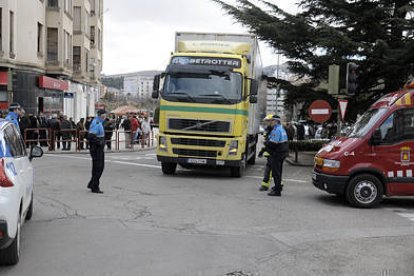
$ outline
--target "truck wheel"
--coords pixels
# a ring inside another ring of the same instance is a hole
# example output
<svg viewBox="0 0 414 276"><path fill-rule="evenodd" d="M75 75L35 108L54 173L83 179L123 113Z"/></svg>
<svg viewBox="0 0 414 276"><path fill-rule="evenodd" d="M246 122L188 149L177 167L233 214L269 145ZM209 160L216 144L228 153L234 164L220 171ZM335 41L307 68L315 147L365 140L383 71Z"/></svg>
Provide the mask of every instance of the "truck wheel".
<svg viewBox="0 0 414 276"><path fill-rule="evenodd" d="M0 264L3 265L15 265L19 262L20 254L20 249L21 221L21 216L19 213L19 219L18 219L16 235L13 241L10 245L10 246L1 250L0 251Z"/></svg>
<svg viewBox="0 0 414 276"><path fill-rule="evenodd" d="M31 201L26 214L25 220L27 221L31 220L33 213L33 192L31 196Z"/></svg>
<svg viewBox="0 0 414 276"><path fill-rule="evenodd" d="M171 175L175 174L177 165L177 163L167 163L163 162L161 163L162 171L163 173L167 175Z"/></svg>
<svg viewBox="0 0 414 276"><path fill-rule="evenodd" d="M241 177L246 166L246 157L247 156L243 155L243 160L240 165L241 166L236 167L232 167L230 168L231 176L232 177L240 178Z"/></svg>
<svg viewBox="0 0 414 276"><path fill-rule="evenodd" d="M371 208L379 204L382 198L383 194L383 187L381 181L376 177L372 175L368 174L361 174L363 175L358 175L352 178L346 189L346 198L350 205L355 207L362 208Z"/></svg>

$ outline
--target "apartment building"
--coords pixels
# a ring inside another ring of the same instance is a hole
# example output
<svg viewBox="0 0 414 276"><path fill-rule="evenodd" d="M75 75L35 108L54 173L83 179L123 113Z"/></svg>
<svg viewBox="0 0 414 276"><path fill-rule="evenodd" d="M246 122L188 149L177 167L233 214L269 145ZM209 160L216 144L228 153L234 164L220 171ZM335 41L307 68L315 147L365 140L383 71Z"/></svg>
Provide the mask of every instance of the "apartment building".
<svg viewBox="0 0 414 276"><path fill-rule="evenodd" d="M144 100L151 99L152 91L153 87L153 83L155 75L161 73L157 71L142 71L136 72L123 74L103 76L110 79L119 78L123 79L123 92L122 90L123 95L128 97L135 98L138 100Z"/></svg>
<svg viewBox="0 0 414 276"><path fill-rule="evenodd" d="M100 72L102 67L102 47L92 50L90 30L94 29L99 31L94 38L102 43L102 13L91 15L98 5L101 11L103 4L103 0L34 0L28 1L0 0L0 109L7 109L9 103L15 101L20 103L28 113L36 114L41 111L47 114L58 113L64 113L76 119L94 114L95 110L94 106L100 90L100 77L98 73L91 74L90 63L94 64L93 71ZM77 51L79 46L83 46L80 55ZM79 13L78 6L81 10L81 16Z"/></svg>

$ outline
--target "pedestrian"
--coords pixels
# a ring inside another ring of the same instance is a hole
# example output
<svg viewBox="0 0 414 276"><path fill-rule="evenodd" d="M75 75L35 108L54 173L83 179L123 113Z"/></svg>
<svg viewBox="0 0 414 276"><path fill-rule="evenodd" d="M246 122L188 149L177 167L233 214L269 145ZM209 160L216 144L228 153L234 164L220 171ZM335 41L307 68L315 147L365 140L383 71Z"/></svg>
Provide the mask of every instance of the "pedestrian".
<svg viewBox="0 0 414 276"><path fill-rule="evenodd" d="M52 118L47 121L48 127L50 128L51 138L50 136L51 144L51 150L54 150L55 148L55 142L58 136L58 133L60 129L60 123L58 119L57 118L57 114L52 114Z"/></svg>
<svg viewBox="0 0 414 276"><path fill-rule="evenodd" d="M87 186L93 193L98 193L102 194L104 192L99 188L100 183L100 179L102 174L104 170L104 161L105 133L103 124L106 118L106 112L101 109L97 111L97 115L90 125L88 136L88 140L90 148L90 154L92 158L92 175L90 180Z"/></svg>
<svg viewBox="0 0 414 276"><path fill-rule="evenodd" d="M266 191L269 189L272 176L270 154L267 150L266 152L266 148L264 145L260 151L258 155L259 158L265 157L266 159L265 169L264 172L264 176L259 190L262 191ZM271 132L273 128L271 125L273 114L268 114L264 119L264 121L266 125L264 136L264 142L268 141Z"/></svg>
<svg viewBox="0 0 414 276"><path fill-rule="evenodd" d="M143 141L148 142L148 145L149 147L150 137L151 128L148 116L145 116L141 124L142 136Z"/></svg>
<svg viewBox="0 0 414 276"><path fill-rule="evenodd" d="M31 129L30 132L31 133L30 136L29 140L30 140L29 144L33 146L37 145L38 144L39 134L38 129L39 127L37 118L32 114L29 114L29 128Z"/></svg>
<svg viewBox="0 0 414 276"><path fill-rule="evenodd" d="M63 147L62 150L65 151L70 151L71 149L72 130L72 123L68 120L66 115L65 114L62 118L61 123L61 131L62 143Z"/></svg>
<svg viewBox="0 0 414 276"><path fill-rule="evenodd" d="M108 151L109 150L111 150L112 140L113 132L115 128L115 121L114 119L106 118L104 124L105 135L105 139Z"/></svg>
<svg viewBox="0 0 414 276"><path fill-rule="evenodd" d="M13 123L19 132L20 132L19 119L19 118L21 115L21 107L19 103L11 103L9 107L9 112L5 119Z"/></svg>
<svg viewBox="0 0 414 276"><path fill-rule="evenodd" d="M39 112L37 118L39 127L42 129L40 131L39 129L40 146L42 147L46 147L48 146L47 139L47 131L45 130L47 127L47 122L46 118L42 112Z"/></svg>
<svg viewBox="0 0 414 276"><path fill-rule="evenodd" d="M266 150L270 152L271 156L271 169L273 177L274 182L274 186L268 194L270 196L281 196L282 184L282 179L283 163L289 152L288 138L285 130L281 124L281 119L277 114L272 117L271 125L273 128L270 134L268 141L265 142Z"/></svg>
<svg viewBox="0 0 414 276"><path fill-rule="evenodd" d="M137 143L137 139L136 135L139 128L140 130L140 124L135 114L131 119L130 117L131 125L131 135L132 141L131 139L132 144L136 144Z"/></svg>
<svg viewBox="0 0 414 276"><path fill-rule="evenodd" d="M125 144L126 148L130 148L132 147L131 144L131 120L132 116L128 114L128 115L123 121L121 125L124 130L125 136Z"/></svg>
<svg viewBox="0 0 414 276"><path fill-rule="evenodd" d="M295 130L292 123L288 122L286 124L286 129L288 136L288 140L291 141L294 139L295 134Z"/></svg>
<svg viewBox="0 0 414 276"><path fill-rule="evenodd" d="M84 122L84 118L81 118L79 122L76 124L76 128L78 135L80 151L84 149L84 140L86 137L85 127Z"/></svg>

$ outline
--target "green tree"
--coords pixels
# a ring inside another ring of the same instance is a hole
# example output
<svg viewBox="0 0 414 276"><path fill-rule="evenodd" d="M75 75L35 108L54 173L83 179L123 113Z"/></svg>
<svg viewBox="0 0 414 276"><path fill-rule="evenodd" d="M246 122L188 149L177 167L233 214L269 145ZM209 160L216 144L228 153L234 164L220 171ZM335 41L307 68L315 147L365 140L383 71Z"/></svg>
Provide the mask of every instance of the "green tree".
<svg viewBox="0 0 414 276"><path fill-rule="evenodd" d="M271 2L260 0L255 1L237 0L238 6L229 5L224 1L212 0L220 5L228 13L258 36L291 60L288 68L299 77L309 76L312 81L301 88L295 88L295 93L290 93L289 97L306 97L301 93L314 96L310 91L315 91L321 81L328 79L328 68L330 64L337 64L344 68L348 62L354 62L359 65L358 69L359 99L371 101L383 94L401 88L407 80L412 71L414 60L414 0L302 0L298 2L301 11L294 15L287 13Z"/></svg>

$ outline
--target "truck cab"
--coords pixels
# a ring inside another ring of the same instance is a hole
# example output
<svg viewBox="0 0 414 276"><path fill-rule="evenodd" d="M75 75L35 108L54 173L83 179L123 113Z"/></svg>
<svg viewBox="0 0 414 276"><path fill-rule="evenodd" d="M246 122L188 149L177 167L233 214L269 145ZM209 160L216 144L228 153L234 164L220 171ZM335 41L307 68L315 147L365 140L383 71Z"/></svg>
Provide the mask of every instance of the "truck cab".
<svg viewBox="0 0 414 276"><path fill-rule="evenodd" d="M247 163L254 163L259 130L261 109L258 105L257 101L260 85L262 67L256 37L249 35L215 34L198 33L176 33L176 48L165 71L162 75L155 78L153 98L160 98L160 117L157 152L157 158L161 163L163 174L174 174L178 164L187 168L203 166L216 167L230 167L232 177L240 177Z"/></svg>
<svg viewBox="0 0 414 276"><path fill-rule="evenodd" d="M414 161L413 157L414 143L414 89L409 88L386 95L373 104L368 111L361 116L353 127L352 131L349 135L331 141L318 152L315 157L315 163L312 177L314 186L329 193L345 197L351 206L365 208L375 207L382 200L383 196L414 196Z"/></svg>

